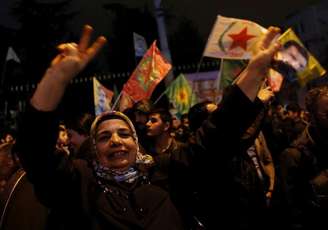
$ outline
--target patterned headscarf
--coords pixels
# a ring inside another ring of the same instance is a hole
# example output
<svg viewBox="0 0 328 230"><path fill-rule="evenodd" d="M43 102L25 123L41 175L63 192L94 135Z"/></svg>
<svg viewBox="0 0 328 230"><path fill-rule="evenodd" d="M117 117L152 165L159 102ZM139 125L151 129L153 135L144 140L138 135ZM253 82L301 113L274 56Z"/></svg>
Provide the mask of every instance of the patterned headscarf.
<svg viewBox="0 0 328 230"><path fill-rule="evenodd" d="M95 152L97 153L96 144L96 138L97 130L100 124L104 121L112 119L119 119L124 121L129 127L132 132L132 137L137 145L136 164L152 164L153 160L151 156L147 155L142 155L139 150L139 146L138 137L134 126L130 119L124 114L120 112L116 111L111 111L107 112L98 115L94 121L91 126L90 133ZM120 181L124 180L124 181L131 182L131 175L136 175L131 168L126 171L128 172L123 172L124 175L120 172L115 171L107 168L99 164L99 162L96 158L93 162L94 168L97 175L98 176L105 179L109 179L113 177L117 180ZM122 178L124 179L117 179Z"/></svg>
<svg viewBox="0 0 328 230"><path fill-rule="evenodd" d="M132 132L132 136L134 140L137 145L137 154L139 151L139 145L137 134L134 126L130 119L124 114L120 112L116 111L112 111L108 112L105 112L97 116L95 120L93 122L91 126L90 133L94 146L95 146L96 142L96 139L97 129L102 122L106 120L115 119L119 119L125 121L125 123L127 123Z"/></svg>

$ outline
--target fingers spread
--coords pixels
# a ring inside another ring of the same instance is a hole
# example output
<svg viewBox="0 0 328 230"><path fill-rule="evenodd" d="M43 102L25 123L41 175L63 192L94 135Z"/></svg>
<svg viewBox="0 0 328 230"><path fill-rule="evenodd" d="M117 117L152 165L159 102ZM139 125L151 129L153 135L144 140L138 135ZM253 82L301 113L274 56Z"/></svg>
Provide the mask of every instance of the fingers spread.
<svg viewBox="0 0 328 230"><path fill-rule="evenodd" d="M269 28L262 41L262 47L263 49L267 49L270 45L276 36L279 34L280 30L279 28L275 27L269 27Z"/></svg>
<svg viewBox="0 0 328 230"><path fill-rule="evenodd" d="M101 36L97 38L97 40L93 43L91 47L86 50L87 54L90 59L94 57L104 45L107 41L105 37L103 36Z"/></svg>
<svg viewBox="0 0 328 230"><path fill-rule="evenodd" d="M77 53L78 51L78 47L76 43L62 43L64 44L60 44L57 48L61 53L63 55L72 55Z"/></svg>
<svg viewBox="0 0 328 230"><path fill-rule="evenodd" d="M58 58L57 57L53 60L52 64L58 63L60 61L65 57L74 57L76 62L78 59L81 65L82 66L86 65L100 50L104 45L106 42L106 38L103 36L98 37L98 38L89 48L90 39L91 41L91 36L93 29L91 26L87 25L84 28L78 45L75 43L64 43L57 46L57 48L60 52L60 54Z"/></svg>
<svg viewBox="0 0 328 230"><path fill-rule="evenodd" d="M85 52L89 45L90 40L92 32L93 32L93 28L89 25L85 25L83 29L83 30L79 43L79 48L80 52Z"/></svg>
<svg viewBox="0 0 328 230"><path fill-rule="evenodd" d="M61 59L63 58L61 54L57 55L53 60L52 59L51 66L55 65L60 62Z"/></svg>
<svg viewBox="0 0 328 230"><path fill-rule="evenodd" d="M59 51L63 51L65 49L66 45L66 43L63 43L61 44L56 47Z"/></svg>
<svg viewBox="0 0 328 230"><path fill-rule="evenodd" d="M272 43L269 48L268 51L269 55L272 57L280 50L281 46L281 44L277 42L273 43Z"/></svg>

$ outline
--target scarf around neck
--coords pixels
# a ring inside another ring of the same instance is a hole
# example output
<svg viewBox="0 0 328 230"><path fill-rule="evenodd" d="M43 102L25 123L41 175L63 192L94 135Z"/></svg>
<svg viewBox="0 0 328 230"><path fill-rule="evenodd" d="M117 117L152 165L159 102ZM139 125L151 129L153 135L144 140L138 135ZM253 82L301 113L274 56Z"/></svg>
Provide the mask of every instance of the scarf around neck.
<svg viewBox="0 0 328 230"><path fill-rule="evenodd" d="M101 179L109 180L113 180L113 179L118 182L123 182L132 183L139 177L139 173L134 167L130 167L130 168L124 171L113 170L101 165L100 164L98 161L93 161L93 166L96 176Z"/></svg>

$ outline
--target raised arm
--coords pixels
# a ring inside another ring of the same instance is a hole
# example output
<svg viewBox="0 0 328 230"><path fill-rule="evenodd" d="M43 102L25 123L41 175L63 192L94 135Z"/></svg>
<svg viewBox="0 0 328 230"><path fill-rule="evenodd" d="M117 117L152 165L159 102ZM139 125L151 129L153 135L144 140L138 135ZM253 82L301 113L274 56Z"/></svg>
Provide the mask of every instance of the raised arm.
<svg viewBox="0 0 328 230"><path fill-rule="evenodd" d="M277 36L281 29L274 27L270 27L267 32L259 42L255 51L255 53L245 70L241 74L236 84L251 101L254 101L256 97L259 90L268 74L269 68L270 70L272 60L276 53L279 49L281 45L277 42L274 42L274 38Z"/></svg>
<svg viewBox="0 0 328 230"><path fill-rule="evenodd" d="M64 93L66 87L77 74L84 69L87 64L91 61L100 50L106 42L106 38L102 36L98 37L96 41L90 46L89 45L91 36L93 29L90 25L85 25L79 43L80 44L72 43L65 43L58 46L60 52L52 61L50 67L46 71L33 96L30 101L32 106L39 111L52 111L56 109Z"/></svg>
<svg viewBox="0 0 328 230"><path fill-rule="evenodd" d="M66 87L70 82L90 61L99 51L106 41L105 37L99 37L90 47L89 45L92 29L90 26L85 26L80 41L78 45L74 43L67 43L59 46L60 53L54 58L38 86L34 94L26 111L22 117L19 128L17 145L19 157L29 179L33 184L40 200L49 206L57 205L58 197L61 202L67 202L64 198L68 199L74 197L69 195L70 191L74 195L73 189L75 183L71 183L74 177L71 161L59 154L55 154L55 147L58 134L58 117L55 111L64 93Z"/></svg>
<svg viewBox="0 0 328 230"><path fill-rule="evenodd" d="M258 114L263 108L263 103L254 103L260 89L270 69L272 60L279 49L280 45L274 41L280 30L274 27L270 27L267 32L261 39L258 44L254 55L249 62L249 64L241 74L236 83L226 91L220 104L217 110L213 112L207 120L198 131L197 134L198 143L205 149L211 149L215 150L219 145L223 149L230 149L233 147L238 147L241 137L252 123ZM226 157L231 158L234 154L227 154Z"/></svg>

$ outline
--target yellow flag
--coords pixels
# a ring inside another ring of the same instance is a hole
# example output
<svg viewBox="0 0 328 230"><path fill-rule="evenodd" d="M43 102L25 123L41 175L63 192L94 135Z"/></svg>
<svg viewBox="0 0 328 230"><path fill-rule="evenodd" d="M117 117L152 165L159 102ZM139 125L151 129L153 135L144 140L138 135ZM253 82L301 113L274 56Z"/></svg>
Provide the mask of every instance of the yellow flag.
<svg viewBox="0 0 328 230"><path fill-rule="evenodd" d="M277 59L289 64L296 71L297 79L301 86L304 86L308 82L313 79L320 77L324 75L326 71L320 64L316 59L305 47L301 41L290 27L289 29L278 38L278 41L283 45L282 49L278 53Z"/></svg>

